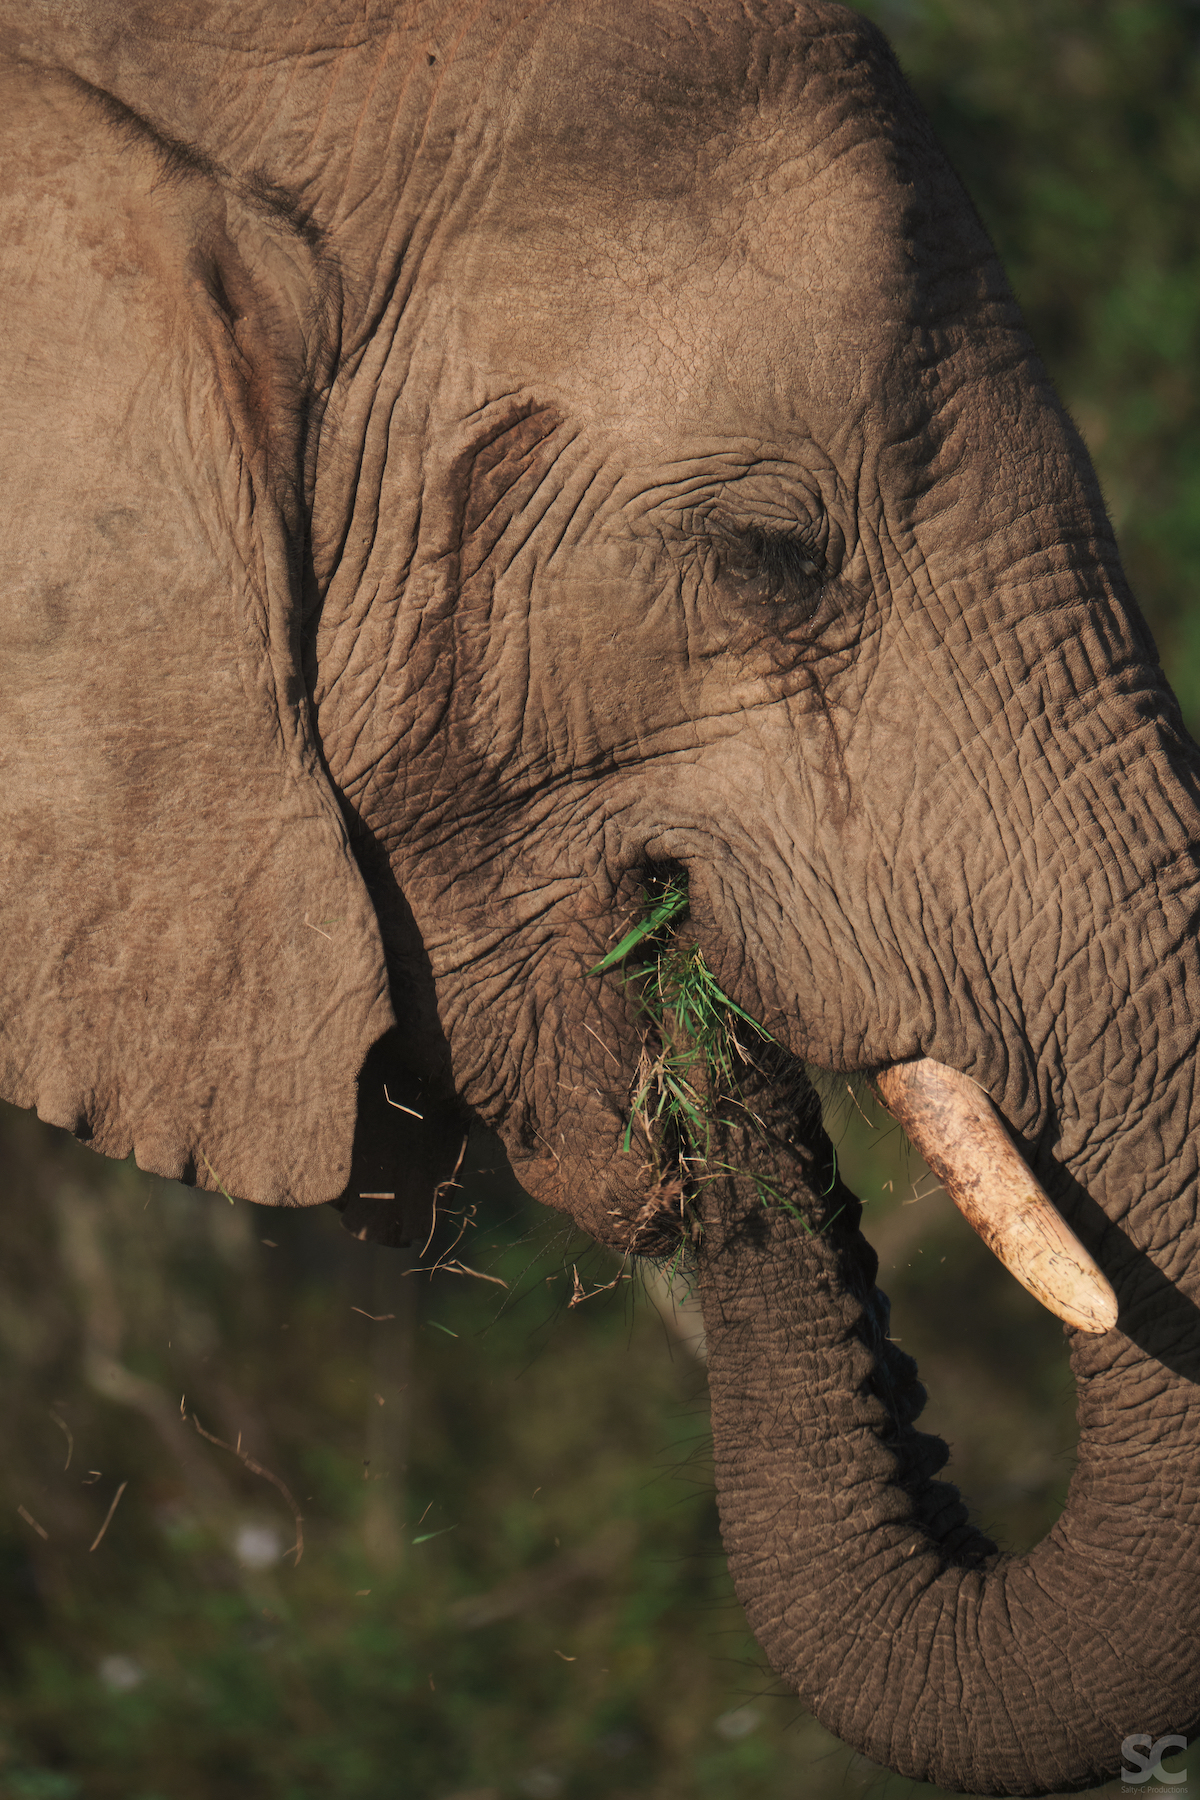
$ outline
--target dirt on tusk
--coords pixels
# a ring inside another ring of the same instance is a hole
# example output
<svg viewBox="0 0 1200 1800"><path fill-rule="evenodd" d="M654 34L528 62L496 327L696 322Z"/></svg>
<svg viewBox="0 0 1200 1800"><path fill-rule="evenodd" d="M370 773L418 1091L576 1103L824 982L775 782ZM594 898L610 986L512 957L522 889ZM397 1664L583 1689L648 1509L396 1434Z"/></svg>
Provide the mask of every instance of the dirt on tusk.
<svg viewBox="0 0 1200 1800"><path fill-rule="evenodd" d="M1119 1308L1112 1287L1031 1174L991 1101L971 1079L929 1058L885 1068L873 1080L881 1102L900 1125L961 1212L1010 1272L1048 1309L1077 1330L1101 1334L1116 1323Z"/></svg>

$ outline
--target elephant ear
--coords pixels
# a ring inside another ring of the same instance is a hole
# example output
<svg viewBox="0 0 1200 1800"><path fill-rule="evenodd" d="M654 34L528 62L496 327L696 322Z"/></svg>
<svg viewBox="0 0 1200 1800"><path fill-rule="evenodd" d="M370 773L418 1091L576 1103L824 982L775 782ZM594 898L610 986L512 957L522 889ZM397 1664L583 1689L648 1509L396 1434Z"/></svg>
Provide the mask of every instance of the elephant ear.
<svg viewBox="0 0 1200 1800"><path fill-rule="evenodd" d="M359 1070L372 1043L393 1024L380 931L315 744L300 663L300 396L307 376L306 245L200 169L172 167L161 145L68 88L47 100L44 82L7 116L9 171L0 204L6 371L0 454L7 573L0 605L4 666L0 719L0 1092L115 1158L134 1153L141 1168L256 1200L307 1205L340 1195L349 1178Z"/></svg>

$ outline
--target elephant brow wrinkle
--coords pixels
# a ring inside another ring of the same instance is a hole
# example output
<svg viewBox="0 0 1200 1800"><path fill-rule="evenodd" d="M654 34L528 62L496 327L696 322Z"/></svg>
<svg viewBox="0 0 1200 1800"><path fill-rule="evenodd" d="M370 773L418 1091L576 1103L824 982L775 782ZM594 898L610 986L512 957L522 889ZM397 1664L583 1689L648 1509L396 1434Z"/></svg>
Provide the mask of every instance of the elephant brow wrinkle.
<svg viewBox="0 0 1200 1800"><path fill-rule="evenodd" d="M267 176L263 170L254 172L243 184L244 195L274 217L284 221L313 251L320 251L326 242L327 234L314 218L311 212L297 194Z"/></svg>
<svg viewBox="0 0 1200 1800"><path fill-rule="evenodd" d="M299 196L258 169L242 180L235 179L230 170L187 141L166 133L116 96L67 70L66 77L103 115L125 141L147 147L157 155L168 178L196 174L235 189L245 202L288 226L314 253L322 250L327 237Z"/></svg>
<svg viewBox="0 0 1200 1800"><path fill-rule="evenodd" d="M194 145L159 129L141 114L108 91L94 85L72 71L64 70L63 76L103 113L107 122L128 142L150 148L158 155L166 175L200 174L215 180L229 179L229 172Z"/></svg>

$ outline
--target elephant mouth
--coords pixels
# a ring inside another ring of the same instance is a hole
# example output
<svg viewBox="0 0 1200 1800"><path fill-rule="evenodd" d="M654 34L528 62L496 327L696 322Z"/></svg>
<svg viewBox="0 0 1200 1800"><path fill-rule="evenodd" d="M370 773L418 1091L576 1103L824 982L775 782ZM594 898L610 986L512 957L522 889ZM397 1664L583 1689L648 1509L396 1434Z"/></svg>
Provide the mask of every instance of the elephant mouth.
<svg viewBox="0 0 1200 1800"><path fill-rule="evenodd" d="M1074 1329L1100 1335L1116 1325L1119 1303L1109 1282L1046 1195L1009 1138L1001 1118L983 1091L970 1078L928 1058L883 1068L873 1080L883 1106L900 1125L968 1222L1003 1264L1045 1307Z"/></svg>
<svg viewBox="0 0 1200 1800"><path fill-rule="evenodd" d="M686 1216L686 1197L699 1181L739 1171L712 1159L711 1122L756 1137L757 1116L746 1103L738 1066L777 1084L789 1057L713 980L698 946L687 947L677 928L689 910L688 874L682 864L664 862L642 870L643 915L589 972L593 977L617 968L634 987L645 1028L622 1147L627 1153L638 1130L645 1139L651 1192L635 1223L636 1249L646 1255L646 1239L674 1213ZM879 1067L871 1078L876 1093L977 1234L1010 1272L1041 1304L1076 1331L1103 1335L1117 1323L1118 1303L1112 1286L1031 1172L987 1094L970 1078L930 1057Z"/></svg>

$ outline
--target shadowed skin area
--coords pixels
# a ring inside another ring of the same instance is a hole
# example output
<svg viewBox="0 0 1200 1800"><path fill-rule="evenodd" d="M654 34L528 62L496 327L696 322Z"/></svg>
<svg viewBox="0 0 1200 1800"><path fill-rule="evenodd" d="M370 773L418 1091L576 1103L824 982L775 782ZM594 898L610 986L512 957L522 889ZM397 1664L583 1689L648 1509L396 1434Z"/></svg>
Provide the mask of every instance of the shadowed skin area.
<svg viewBox="0 0 1200 1800"><path fill-rule="evenodd" d="M1196 947L1198 764L1119 563L1088 457L1050 388L983 231L877 33L839 6L598 4L284 7L96 7L69 23L26 5L0 10L9 183L2 205L11 394L0 447L16 546L3 626L15 671L0 742L7 772L4 1093L145 1167L285 1205L393 1188L410 1237L453 1164L461 1115L494 1124L528 1189L618 1249L662 1247L653 1170L620 1150L643 1025L619 978L585 978L636 912L648 864L687 872L693 929L717 981L783 1047L753 1099L772 1129L770 1154L729 1126L728 1164L767 1163L795 1209L767 1208L738 1181L704 1185L700 1247L723 1531L740 1596L774 1664L830 1727L891 1768L974 1792L1034 1793L1090 1785L1116 1770L1126 1734L1186 1729L1197 1711ZM910 1362L892 1348L853 1198L815 1173L828 1151L795 1059L850 1073L925 1055L981 1085L1122 1303L1117 1329L1073 1342L1081 1453L1063 1520L1029 1556L1001 1559L934 1475L945 1448L911 1430L923 1399Z"/></svg>

